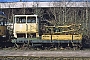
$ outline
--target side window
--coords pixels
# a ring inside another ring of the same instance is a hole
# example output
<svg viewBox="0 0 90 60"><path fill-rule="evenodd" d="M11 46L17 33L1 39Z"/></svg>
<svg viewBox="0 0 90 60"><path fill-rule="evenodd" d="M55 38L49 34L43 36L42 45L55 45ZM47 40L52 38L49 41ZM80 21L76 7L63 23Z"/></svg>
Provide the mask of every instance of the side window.
<svg viewBox="0 0 90 60"><path fill-rule="evenodd" d="M31 19L32 23L36 23L36 20L33 19L32 21Z"/></svg>
<svg viewBox="0 0 90 60"><path fill-rule="evenodd" d="M27 19L27 23L31 23L31 20L29 19Z"/></svg>
<svg viewBox="0 0 90 60"><path fill-rule="evenodd" d="M27 23L36 23L36 17L28 17L27 19Z"/></svg>
<svg viewBox="0 0 90 60"><path fill-rule="evenodd" d="M6 19L4 18L0 18L0 24L1 26L5 26Z"/></svg>
<svg viewBox="0 0 90 60"><path fill-rule="evenodd" d="M0 26L4 26L4 22L1 21L0 24Z"/></svg>

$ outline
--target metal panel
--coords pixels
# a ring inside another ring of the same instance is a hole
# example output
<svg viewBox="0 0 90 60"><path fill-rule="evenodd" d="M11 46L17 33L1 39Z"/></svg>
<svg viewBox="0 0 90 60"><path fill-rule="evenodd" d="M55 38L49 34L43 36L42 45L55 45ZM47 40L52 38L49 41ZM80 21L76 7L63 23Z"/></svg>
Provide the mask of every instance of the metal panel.
<svg viewBox="0 0 90 60"><path fill-rule="evenodd" d="M51 40L51 35L42 35L42 40Z"/></svg>

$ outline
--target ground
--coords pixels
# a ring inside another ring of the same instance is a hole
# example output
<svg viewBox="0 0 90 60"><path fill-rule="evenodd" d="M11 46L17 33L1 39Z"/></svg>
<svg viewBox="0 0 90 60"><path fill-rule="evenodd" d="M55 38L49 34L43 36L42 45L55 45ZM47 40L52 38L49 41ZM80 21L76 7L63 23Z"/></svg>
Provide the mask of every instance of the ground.
<svg viewBox="0 0 90 60"><path fill-rule="evenodd" d="M67 50L53 51L46 51L44 50L40 51L36 51L22 50L0 50L0 56L26 56L39 57L90 57L90 50L74 50L76 51L72 50Z"/></svg>

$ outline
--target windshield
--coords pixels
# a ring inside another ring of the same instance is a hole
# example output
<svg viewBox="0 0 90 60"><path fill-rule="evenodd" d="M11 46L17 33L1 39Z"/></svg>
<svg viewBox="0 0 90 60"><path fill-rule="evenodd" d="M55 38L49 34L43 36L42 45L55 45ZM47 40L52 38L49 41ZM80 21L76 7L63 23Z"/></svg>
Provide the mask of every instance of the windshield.
<svg viewBox="0 0 90 60"><path fill-rule="evenodd" d="M24 17L16 17L16 23L26 23L26 18Z"/></svg>

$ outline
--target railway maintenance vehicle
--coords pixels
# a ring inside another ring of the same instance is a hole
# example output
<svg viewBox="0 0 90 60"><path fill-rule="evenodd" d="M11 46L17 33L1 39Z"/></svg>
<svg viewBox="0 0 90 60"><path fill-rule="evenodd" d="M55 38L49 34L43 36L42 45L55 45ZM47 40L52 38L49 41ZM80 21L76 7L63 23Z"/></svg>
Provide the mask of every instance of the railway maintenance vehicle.
<svg viewBox="0 0 90 60"><path fill-rule="evenodd" d="M16 39L12 39L12 43L17 44L15 45L22 44L29 44L31 46L38 46L47 47L45 46L52 47L59 47L63 45L64 46L70 46L74 47L75 46L80 48L81 46L82 48L82 35L83 35L81 31L81 24L75 24L59 25L55 25L51 24L50 26L50 24L42 25L41 21L42 22L39 18L38 15L14 15L13 24L13 34L15 38Z"/></svg>

